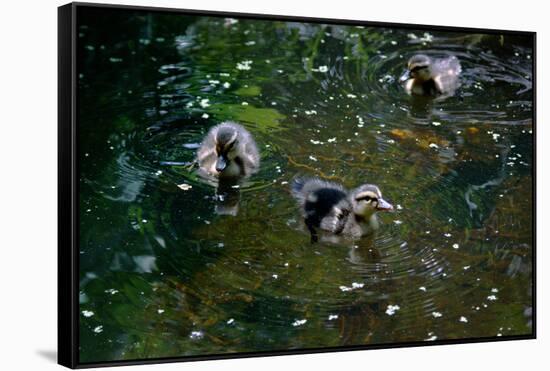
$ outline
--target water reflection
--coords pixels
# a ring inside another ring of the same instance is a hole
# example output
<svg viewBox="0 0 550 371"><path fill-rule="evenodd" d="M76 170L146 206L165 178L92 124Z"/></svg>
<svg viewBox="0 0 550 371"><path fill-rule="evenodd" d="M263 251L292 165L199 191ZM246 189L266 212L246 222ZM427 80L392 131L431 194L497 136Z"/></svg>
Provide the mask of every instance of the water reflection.
<svg viewBox="0 0 550 371"><path fill-rule="evenodd" d="M80 199L80 234L81 362L141 358L527 334L531 332L532 308L532 53L530 41L523 36L466 34L363 27L174 16L167 14L127 16L98 9L79 15ZM356 241L311 244L308 233L300 228L300 213L289 191L289 182L298 174L319 177L351 187L365 183L376 183L397 208L393 214L381 215L379 232ZM257 174L236 184L211 182L200 176L194 164L197 148L210 128L226 120L240 121L258 142L262 165ZM456 54L462 65L461 86L453 96L438 100L408 96L398 81L410 56L419 53L438 58Z"/></svg>

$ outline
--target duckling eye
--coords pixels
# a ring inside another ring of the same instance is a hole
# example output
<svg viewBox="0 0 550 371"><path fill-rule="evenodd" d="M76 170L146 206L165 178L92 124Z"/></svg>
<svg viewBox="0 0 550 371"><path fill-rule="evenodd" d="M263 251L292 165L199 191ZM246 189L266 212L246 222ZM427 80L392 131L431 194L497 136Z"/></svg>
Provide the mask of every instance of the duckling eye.
<svg viewBox="0 0 550 371"><path fill-rule="evenodd" d="M357 201L363 201L363 200L367 202L371 202L372 200L376 200L372 197L368 196L364 196L359 198L358 197Z"/></svg>
<svg viewBox="0 0 550 371"><path fill-rule="evenodd" d="M410 70L412 71L410 72L416 72L427 67L428 66L416 66Z"/></svg>

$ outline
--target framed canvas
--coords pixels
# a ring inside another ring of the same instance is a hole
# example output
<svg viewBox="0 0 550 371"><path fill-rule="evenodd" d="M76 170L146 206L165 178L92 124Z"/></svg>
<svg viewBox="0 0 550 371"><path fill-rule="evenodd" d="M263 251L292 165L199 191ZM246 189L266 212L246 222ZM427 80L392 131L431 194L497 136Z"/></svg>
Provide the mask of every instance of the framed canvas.
<svg viewBox="0 0 550 371"><path fill-rule="evenodd" d="M535 164L535 33L531 32L281 16L78 3L59 7L59 156L58 209L59 363L72 368L526 339L535 339Z"/></svg>

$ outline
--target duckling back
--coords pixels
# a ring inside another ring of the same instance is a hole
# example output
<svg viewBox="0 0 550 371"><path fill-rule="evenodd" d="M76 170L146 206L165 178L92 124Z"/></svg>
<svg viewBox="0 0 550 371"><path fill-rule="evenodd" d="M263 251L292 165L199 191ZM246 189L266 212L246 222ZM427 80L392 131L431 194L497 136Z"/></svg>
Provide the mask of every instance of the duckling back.
<svg viewBox="0 0 550 371"><path fill-rule="evenodd" d="M347 192L341 185L315 178L310 179L304 178L297 178L293 180L291 187L292 193L299 205L306 224L312 235L312 240L316 242L316 228L320 228L335 234L342 233L351 212L351 206L347 198Z"/></svg>

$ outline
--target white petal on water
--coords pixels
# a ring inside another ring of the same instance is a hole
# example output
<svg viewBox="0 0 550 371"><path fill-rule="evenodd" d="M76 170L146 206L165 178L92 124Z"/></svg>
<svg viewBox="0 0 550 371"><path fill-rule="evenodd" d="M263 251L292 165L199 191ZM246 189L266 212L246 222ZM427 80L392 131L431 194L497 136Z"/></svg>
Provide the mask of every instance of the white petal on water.
<svg viewBox="0 0 550 371"><path fill-rule="evenodd" d="M83 316L88 318L94 315L94 312L93 311L83 310L82 313Z"/></svg>
<svg viewBox="0 0 550 371"><path fill-rule="evenodd" d="M315 110L305 110L305 114L308 115L316 115L317 113L317 111Z"/></svg>
<svg viewBox="0 0 550 371"><path fill-rule="evenodd" d="M328 66L319 66L318 71L322 73L324 73L328 72Z"/></svg>
<svg viewBox="0 0 550 371"><path fill-rule="evenodd" d="M230 318L226 323L229 325L233 323L234 323L234 319L232 318Z"/></svg>
<svg viewBox="0 0 550 371"><path fill-rule="evenodd" d="M204 333L201 331L192 331L189 336L190 339L194 340L198 340L203 338L204 337Z"/></svg>
<svg viewBox="0 0 550 371"><path fill-rule="evenodd" d="M177 186L184 191L186 191L192 188L192 186L188 184L184 183L180 184Z"/></svg>
<svg viewBox="0 0 550 371"><path fill-rule="evenodd" d="M347 94L348 99L349 98L353 98L351 99L357 98L357 96L353 94L349 93L351 94Z"/></svg>
<svg viewBox="0 0 550 371"><path fill-rule="evenodd" d="M450 237L453 236L449 233L445 233L444 236L446 237Z"/></svg>
<svg viewBox="0 0 550 371"><path fill-rule="evenodd" d="M351 287L343 286L339 286L339 289L343 292L351 291L352 289Z"/></svg>
<svg viewBox="0 0 550 371"><path fill-rule="evenodd" d="M471 266L467 265L469 266L464 266L463 269L466 270L470 269Z"/></svg>
<svg viewBox="0 0 550 371"><path fill-rule="evenodd" d="M336 141L338 139L335 137L328 139L327 142L332 143Z"/></svg>
<svg viewBox="0 0 550 371"><path fill-rule="evenodd" d="M328 318L329 321L334 320L338 318L338 315L329 315Z"/></svg>
<svg viewBox="0 0 550 371"><path fill-rule="evenodd" d="M400 225L403 223L401 220L394 220L393 222L395 223L393 224Z"/></svg>
<svg viewBox="0 0 550 371"><path fill-rule="evenodd" d="M254 63L250 60L244 60L246 61L239 62L237 63L236 68L239 70L250 70L251 68L251 64Z"/></svg>
<svg viewBox="0 0 550 371"><path fill-rule="evenodd" d="M206 99L201 99L199 103L199 104L202 108L206 108L210 106L209 101L209 99L208 99L204 98Z"/></svg>
<svg viewBox="0 0 550 371"><path fill-rule="evenodd" d="M436 335L433 335L429 336L429 337L424 340L426 341L433 341L437 340L438 337Z"/></svg>
<svg viewBox="0 0 550 371"><path fill-rule="evenodd" d="M309 159L313 161L318 161L316 157L315 159L315 157L311 155L310 154Z"/></svg>
<svg viewBox="0 0 550 371"><path fill-rule="evenodd" d="M108 293L110 293L108 294L114 295L119 292L118 290L111 288L109 289L108 289L103 292Z"/></svg>
<svg viewBox="0 0 550 371"><path fill-rule="evenodd" d="M468 323L468 320L465 316L461 316L459 319L459 321L464 323Z"/></svg>
<svg viewBox="0 0 550 371"><path fill-rule="evenodd" d="M459 244L456 243L451 246L455 249L458 249L459 248Z"/></svg>
<svg viewBox="0 0 550 371"><path fill-rule="evenodd" d="M443 316L442 313L435 311L430 314L435 318L439 318Z"/></svg>
<svg viewBox="0 0 550 371"><path fill-rule="evenodd" d="M224 82L223 85L224 88L228 89L231 85L229 82Z"/></svg>
<svg viewBox="0 0 550 371"><path fill-rule="evenodd" d="M399 204L397 204L396 208L397 210L401 210L404 208Z"/></svg>
<svg viewBox="0 0 550 371"><path fill-rule="evenodd" d="M432 121L432 125L435 126L439 126L442 124L439 122L434 121L433 123Z"/></svg>
<svg viewBox="0 0 550 371"><path fill-rule="evenodd" d="M208 117L210 116L206 113L203 113L201 117L201 118L206 119L210 118Z"/></svg>
<svg viewBox="0 0 550 371"><path fill-rule="evenodd" d="M388 305L386 310L385 313L390 316L394 315L396 311L400 310L400 306L398 305Z"/></svg>
<svg viewBox="0 0 550 371"><path fill-rule="evenodd" d="M418 288L420 289L418 290L422 290L420 291L426 292L427 291L426 287L422 286Z"/></svg>
<svg viewBox="0 0 550 371"><path fill-rule="evenodd" d="M497 293L500 291L496 288L492 288L491 291L493 293Z"/></svg>
<svg viewBox="0 0 550 371"><path fill-rule="evenodd" d="M272 276L274 279L278 279L278 275L277 274L273 274Z"/></svg>
<svg viewBox="0 0 550 371"><path fill-rule="evenodd" d="M158 314L161 314L165 312L165 310L163 309L159 309L157 310Z"/></svg>
<svg viewBox="0 0 550 371"><path fill-rule="evenodd" d="M243 106L247 106L250 104L248 102L244 101L241 103Z"/></svg>
<svg viewBox="0 0 550 371"><path fill-rule="evenodd" d="M245 45L248 46L252 46L256 44L256 42L252 40L250 41L245 42Z"/></svg>
<svg viewBox="0 0 550 371"><path fill-rule="evenodd" d="M355 289L362 288L364 287L364 283L359 283L353 282L352 284L352 288Z"/></svg>
<svg viewBox="0 0 550 371"><path fill-rule="evenodd" d="M439 147L438 145L434 143L430 143L429 146L431 148L438 149Z"/></svg>
<svg viewBox="0 0 550 371"><path fill-rule="evenodd" d="M103 330L103 326L101 325L98 326L93 329L93 332L97 333L101 333Z"/></svg>
<svg viewBox="0 0 550 371"><path fill-rule="evenodd" d="M292 326L297 327L302 325L306 323L307 321L307 319L297 320L299 319L295 320L292 324Z"/></svg>
<svg viewBox="0 0 550 371"><path fill-rule="evenodd" d="M497 299L498 298L494 295L491 295L487 297L487 300L492 301L496 301Z"/></svg>

